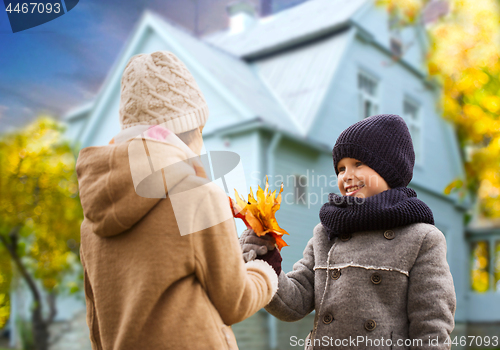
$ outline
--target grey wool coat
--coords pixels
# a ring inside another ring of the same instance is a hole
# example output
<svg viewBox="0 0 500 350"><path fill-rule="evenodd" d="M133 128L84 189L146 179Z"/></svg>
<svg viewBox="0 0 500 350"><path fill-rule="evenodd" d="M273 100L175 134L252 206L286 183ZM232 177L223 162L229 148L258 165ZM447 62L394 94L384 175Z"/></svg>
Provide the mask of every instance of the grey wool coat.
<svg viewBox="0 0 500 350"><path fill-rule="evenodd" d="M330 241L321 223L314 228L313 236L305 248L302 259L295 263L290 273L280 272L278 291L265 309L280 320L291 322L299 320L314 310L316 311L313 329L305 340L291 342L292 346L305 345L306 350L335 349L449 349L450 345L444 344L454 327L454 318L456 299L453 281L446 258L446 243L444 235L434 225L417 223L386 230L365 231L342 235Z"/></svg>

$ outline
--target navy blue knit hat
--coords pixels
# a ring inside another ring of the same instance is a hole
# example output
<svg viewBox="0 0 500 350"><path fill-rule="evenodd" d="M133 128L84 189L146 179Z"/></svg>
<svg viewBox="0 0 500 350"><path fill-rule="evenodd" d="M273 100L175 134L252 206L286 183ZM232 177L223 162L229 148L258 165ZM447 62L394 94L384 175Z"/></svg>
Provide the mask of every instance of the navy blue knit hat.
<svg viewBox="0 0 500 350"><path fill-rule="evenodd" d="M340 160L347 157L357 159L367 165L378 173L387 183L390 188L402 187L406 187L412 179L415 157L412 140L407 126L404 120L398 115L375 115L360 121L352 125L343 131L338 138L332 152L335 171L338 176L338 172L337 166Z"/></svg>

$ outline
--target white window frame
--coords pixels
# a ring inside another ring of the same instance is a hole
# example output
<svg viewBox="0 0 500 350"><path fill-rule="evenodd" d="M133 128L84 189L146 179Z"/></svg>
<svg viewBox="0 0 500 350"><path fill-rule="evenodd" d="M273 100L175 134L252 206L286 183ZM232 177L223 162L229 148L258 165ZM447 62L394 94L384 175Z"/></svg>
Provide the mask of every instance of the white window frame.
<svg viewBox="0 0 500 350"><path fill-rule="evenodd" d="M365 71L359 70L357 76L357 89L358 89L360 105L359 104L360 118L361 120L366 118L370 116L378 114L379 108L379 83L378 79L373 76ZM368 82L373 83L374 87L373 92L368 91L361 86L361 79L364 79ZM368 102L371 107L368 112L365 107Z"/></svg>
<svg viewBox="0 0 500 350"><path fill-rule="evenodd" d="M406 96L403 101L403 118L407 124L412 138L415 154L415 165L421 166L423 163L423 133L422 120L421 105L413 99ZM407 106L411 106L415 111L414 117L407 110Z"/></svg>

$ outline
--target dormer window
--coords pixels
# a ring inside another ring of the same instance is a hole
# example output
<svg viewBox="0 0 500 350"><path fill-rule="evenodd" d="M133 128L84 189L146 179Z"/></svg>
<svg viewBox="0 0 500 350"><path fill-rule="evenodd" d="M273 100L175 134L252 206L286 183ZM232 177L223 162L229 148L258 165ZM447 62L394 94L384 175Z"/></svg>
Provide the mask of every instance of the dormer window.
<svg viewBox="0 0 500 350"><path fill-rule="evenodd" d="M393 55L393 57L394 57L398 58L402 56L403 52L402 44L401 40L397 37L391 37L390 42L390 48Z"/></svg>
<svg viewBox="0 0 500 350"><path fill-rule="evenodd" d="M376 115L378 112L378 84L376 79L364 72L358 72L358 88L360 99L360 109L361 119L367 118L372 115Z"/></svg>
<svg viewBox="0 0 500 350"><path fill-rule="evenodd" d="M403 54L403 41L401 35L401 28L402 18L398 13L393 14L389 20L389 37L390 39L389 44L390 50L392 54L393 59L399 59Z"/></svg>

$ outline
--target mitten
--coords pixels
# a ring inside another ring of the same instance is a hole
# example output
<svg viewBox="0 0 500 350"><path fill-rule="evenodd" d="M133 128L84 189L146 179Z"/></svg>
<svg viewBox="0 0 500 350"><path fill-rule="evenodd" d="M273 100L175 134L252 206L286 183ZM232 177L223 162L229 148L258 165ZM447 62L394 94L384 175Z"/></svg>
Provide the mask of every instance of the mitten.
<svg viewBox="0 0 500 350"><path fill-rule="evenodd" d="M255 259L259 255L264 255L270 251L275 249L275 240L272 236L266 235L260 237L251 229L246 229L242 234L239 240L241 247L244 261L247 262Z"/></svg>
<svg viewBox="0 0 500 350"><path fill-rule="evenodd" d="M259 255L255 258L266 261L268 264L272 266L276 273L279 278L282 269L281 268L282 257L278 249L274 249L272 250L267 252L267 253L263 255Z"/></svg>

